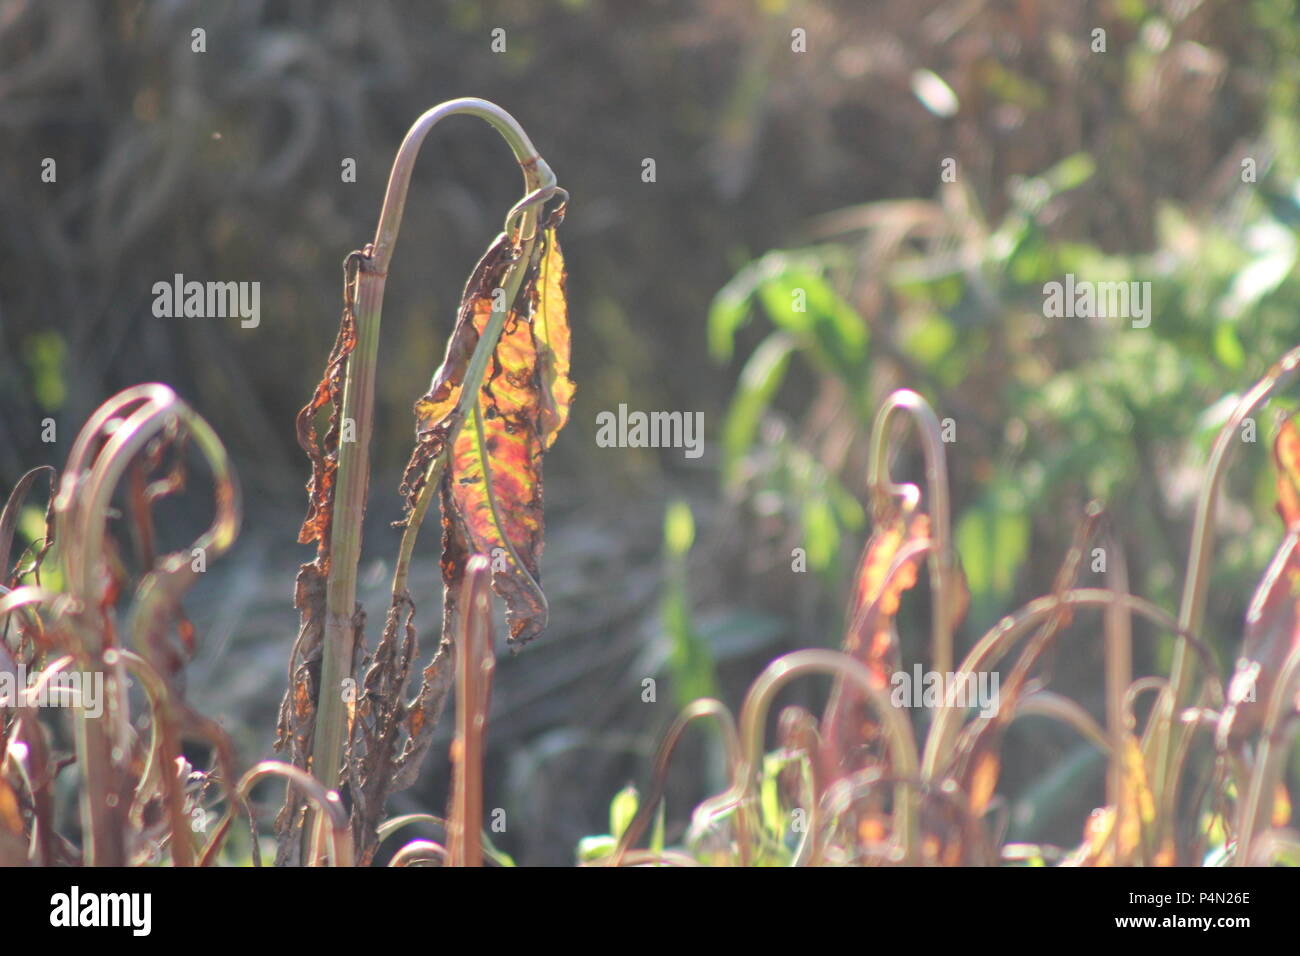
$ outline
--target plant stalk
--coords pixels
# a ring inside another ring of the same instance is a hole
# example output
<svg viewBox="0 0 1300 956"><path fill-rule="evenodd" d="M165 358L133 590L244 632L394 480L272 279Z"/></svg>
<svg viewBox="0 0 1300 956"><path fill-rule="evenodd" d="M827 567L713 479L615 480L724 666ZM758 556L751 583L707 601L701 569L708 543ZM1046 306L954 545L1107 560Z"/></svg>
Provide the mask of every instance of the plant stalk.
<svg viewBox="0 0 1300 956"><path fill-rule="evenodd" d="M421 116L407 134L394 161L374 241L361 263L357 278L357 343L346 364L342 417L354 440L340 443L331 533L321 685L312 750L312 774L329 790L339 786L346 717L341 682L352 673L355 638L356 581L370 469L369 447L373 428L374 390L379 332L386 277L404 211L410 180L421 144L431 128L447 116L462 114L477 116L495 127L510 145L523 171L526 191L554 185L554 177L517 121L501 108L483 99L463 98L442 103ZM525 213L524 234L535 230L536 210Z"/></svg>

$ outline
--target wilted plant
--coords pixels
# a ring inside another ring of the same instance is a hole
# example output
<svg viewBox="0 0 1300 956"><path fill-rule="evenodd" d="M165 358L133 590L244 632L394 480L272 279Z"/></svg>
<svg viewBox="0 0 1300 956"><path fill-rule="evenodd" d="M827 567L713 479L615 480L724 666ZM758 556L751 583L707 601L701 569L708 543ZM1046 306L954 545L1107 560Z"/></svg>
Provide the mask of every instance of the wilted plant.
<svg viewBox="0 0 1300 956"><path fill-rule="evenodd" d="M47 514L45 537L10 567L10 552L17 513L36 479L48 473L54 490L53 468L35 468L16 484L0 518L0 673L0 763L0 863L119 865L158 860L163 847L177 866L212 863L241 802L233 786L237 778L232 743L219 725L189 708L179 677L195 648L193 629L180 606L183 596L210 561L227 551L235 539L240 513L239 490L224 449L211 428L166 386L155 384L130 388L101 405L77 437ZM166 554L155 554L152 511L154 503L186 486L185 450L192 443L211 470L216 510L210 528L188 547ZM66 836L56 797L56 780L72 766L79 777L80 840ZM63 734L56 722L43 721L36 704L44 699L72 715L74 758L62 758ZM183 738L201 741L212 749L216 764L211 771L192 771L180 746ZM211 825L210 782L219 783L225 809L219 824ZM142 576L135 582L128 571L126 549L132 544ZM111 504L120 490L125 503L120 515ZM132 700L132 680L143 690L143 701ZM130 528L133 541L122 541L120 526ZM142 709L148 719L134 720L131 714ZM52 553L58 568L43 566Z"/></svg>
<svg viewBox="0 0 1300 956"><path fill-rule="evenodd" d="M233 543L239 516L239 494L223 448L207 424L162 384L131 388L100 407L78 438L48 515L46 537L9 571L9 554L21 503L47 468L25 474L0 515L0 637L0 673L34 672L39 692L70 670L103 676L103 714L88 696L71 687L81 811L81 847L59 835L52 783L63 767L24 687L0 700L0 862L122 864L156 859L165 845L175 865L211 864L255 786L269 776L285 780L289 791L279 821L278 863L370 863L381 839L414 822L435 823L447 831L447 847L420 839L398 851L394 864L510 862L482 837L482 761L493 652L489 583L505 601L511 642L523 643L544 630L547 610L538 568L543 536L541 458L567 420L572 396L563 258L555 235L567 197L514 118L485 100L461 99L433 108L415 123L398 153L374 243L346 258L343 318L322 380L298 419L298 435L312 463L308 512L299 540L317 545L317 557L300 569L295 600L303 619L290 663L290 688L281 709L280 742L294 762L263 761L240 776L227 734L185 704L180 676L196 644L180 600L199 572ZM467 283L443 365L416 406L417 441L401 487L407 510L383 636L367 656L355 581L367 492L379 321L384 287L418 147L434 123L458 113L480 116L500 131L520 160L526 191ZM445 589L442 640L413 697L405 696L418 648L407 578L416 538L435 493L442 511L442 573ZM459 684L454 790L449 820L423 815L382 822L388 795L413 783L453 680ZM156 556L151 505L185 486L183 451L192 441L212 470L217 509L212 527L187 550ZM117 540L107 532L114 492L124 480L139 564L145 570L126 618L134 651L118 635L117 606L128 582ZM198 738L213 748L216 770L192 773L180 750L182 737ZM132 722L128 674L139 682L148 706L148 724ZM41 585L42 565L54 544L60 588ZM220 783L224 813L211 825L208 782ZM254 862L261 862L252 815Z"/></svg>
<svg viewBox="0 0 1300 956"><path fill-rule="evenodd" d="M804 649L774 660L749 689L737 728L723 703L705 699L689 705L667 733L657 754L648 796L610 844L588 844L587 861L611 864L974 864L1059 862L1076 865L1258 864L1295 857L1300 839L1287 825L1292 804L1282 779L1300 701L1300 638L1296 551L1300 506L1300 431L1288 420L1281 425L1274 448L1279 506L1288 533L1251 606L1236 675L1227 690L1198 631L1206 597L1217 491L1241 422L1293 375L1300 361L1298 346L1238 401L1216 442L1202 488L1179 618L1128 592L1122 552L1109 564L1107 588L1077 585L1087 549L1104 534L1101 508L1092 504L1055 579L1054 590L999 621L976 642L929 708L932 716L922 747L890 686L901 665L895 621L902 595L917 583L920 564L930 561L931 668L947 672L953 629L967 611L966 585L949 543L944 448L930 405L914 392L896 391L875 418L870 475L874 528L855 573L842 652ZM993 800L1001 767L1000 744L1011 721L1032 713L1070 726L1108 757L1107 805L1093 812L1077 850L1007 843ZM695 808L683 849L634 850L662 796L671 754L686 727L704 716L721 725L732 785ZM1047 690L1044 663L1079 610L1104 611L1105 727L1075 701ZM834 687L821 721L800 707L787 708L778 722L779 750L763 754L768 712L777 690L796 677L813 673L834 674ZM911 414L924 441L927 490L893 482L888 473L892 417L898 410ZM1175 641L1172 677L1131 679L1131 616L1138 615ZM954 690L1014 659L993 714L977 715ZM1200 780L1186 779L1197 731L1204 742ZM1159 692L1140 735L1136 702L1147 691Z"/></svg>
<svg viewBox="0 0 1300 956"><path fill-rule="evenodd" d="M493 588L505 601L511 642L527 642L546 626L546 602L538 580L542 542L541 457L566 422L572 396L563 258L555 235L567 196L518 123L499 107L481 100L460 99L433 108L417 120L397 153L374 242L345 259L343 318L321 382L298 418L298 438L312 462L308 513L298 540L318 545L316 559L300 568L296 598L302 623L290 664L290 687L281 711L280 740L295 766L310 772L327 790L346 789L360 863L372 859L388 794L412 785L452 682L455 634L476 634L489 626L461 605L469 560L477 554L488 560ZM492 124L511 146L524 174L525 192L468 281L444 359L427 393L415 404L417 441L401 485L406 514L383 634L372 655L364 658L364 615L356 602L356 574L367 495L379 324L384 288L416 156L426 133L443 118L460 113L477 116ZM445 588L442 641L409 701L405 691L418 648L408 574L416 538L435 493L442 511L442 571ZM281 863L302 860L303 796L293 790L278 821ZM455 829L453 863L477 857L472 838ZM317 420L328 406L328 424L318 432ZM544 207L556 195L563 200L545 215ZM465 691L478 694L473 678Z"/></svg>

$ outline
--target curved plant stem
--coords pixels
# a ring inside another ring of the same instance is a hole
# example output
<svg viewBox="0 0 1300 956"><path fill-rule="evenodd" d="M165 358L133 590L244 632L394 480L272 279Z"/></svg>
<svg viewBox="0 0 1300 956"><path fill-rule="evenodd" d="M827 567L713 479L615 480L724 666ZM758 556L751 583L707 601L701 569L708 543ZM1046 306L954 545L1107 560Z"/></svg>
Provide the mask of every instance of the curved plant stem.
<svg viewBox="0 0 1300 956"><path fill-rule="evenodd" d="M1290 749L1287 745L1290 735L1286 732L1289 715L1293 713L1294 700L1300 681L1300 648L1295 648L1287 657L1268 702L1264 725L1265 731L1259 743L1253 772L1248 787L1240 804L1237 832L1237 847L1233 860L1233 866L1250 866L1253 845L1262 810L1266 820L1271 816L1272 802L1279 783L1282 779Z"/></svg>
<svg viewBox="0 0 1300 956"><path fill-rule="evenodd" d="M338 787L346 718L340 687L352 668L355 635L353 625L356 601L356 577L370 468L369 448L373 422L374 390L380 320L387 273L403 214L412 173L421 144L431 128L447 116L462 114L480 117L499 131L510 146L523 172L526 194L555 185L554 176L516 120L499 107L482 99L464 98L445 102L424 113L412 126L397 153L374 240L363 259L357 277L357 343L346 365L342 417L351 424L355 441L340 444L333 508L321 682L312 752L312 772L329 790ZM535 238L538 210L535 205L523 214L519 232L523 241L521 261L526 262ZM506 315L494 315L495 333L483 337L494 342ZM404 561L398 563L402 576L409 565L409 544L403 539ZM466 392L477 397L477 386L471 392L467 383Z"/></svg>
<svg viewBox="0 0 1300 956"><path fill-rule="evenodd" d="M620 836L615 851L607 862L609 866L618 867L624 865L631 846L642 837L665 790L670 759L684 731L694 722L702 718L711 717L718 721L729 768L734 779L739 773L741 756L739 736L731 713L722 702L711 698L700 698L687 705L678 716L663 737L656 754L650 788L644 800L640 802L636 814Z"/></svg>
<svg viewBox="0 0 1300 956"><path fill-rule="evenodd" d="M443 846L433 841L420 839L412 841L397 851L388 863L388 867L406 867L420 865L429 865L435 863L440 866L447 866L450 858L449 851Z"/></svg>
<svg viewBox="0 0 1300 956"><path fill-rule="evenodd" d="M1213 664L1204 645L1181 629L1168 613L1153 603L1132 595L1104 589L1080 588L1037 599L1024 606L1013 615L1004 618L977 642L960 666L959 673L974 673L990 669L1010 651L1015 641L1036 624L1056 613L1063 605L1068 608L1091 607L1107 608L1117 604L1152 621L1161 627L1178 634L1202 657L1208 673L1213 674ZM962 710L947 707L937 709L934 723L927 738L922 765L922 777L931 782L944 771L953 742L956 738Z"/></svg>
<svg viewBox="0 0 1300 956"><path fill-rule="evenodd" d="M126 807L117 785L122 776L120 762L113 754L125 751L129 717L124 668L119 657L106 662L109 640L92 620L101 609L100 576L109 506L115 490L131 460L155 437L183 426L210 463L218 491L218 509L211 529L194 544L220 552L229 549L238 530L239 492L221 443L206 423L165 385L153 383L127 389L105 403L93 414L75 440L55 503L61 559L73 611L67 618L74 637L79 668L105 674L106 714L91 719L82 707L76 710L76 736L79 765L84 776L82 800L83 829L87 836L87 862L91 865L124 865L126 849L123 838ZM141 604L150 608L160 599L148 588Z"/></svg>
<svg viewBox="0 0 1300 956"><path fill-rule="evenodd" d="M927 507L930 514L933 546L928 557L932 599L931 667L940 674L952 672L953 644L952 640L954 600L949 588L954 576L953 552L951 547L949 495L945 453L938 419L928 402L915 391L901 389L892 393L878 412L872 431L869 482L874 494L911 494L911 486L893 484L888 472L888 455L892 421L897 412L907 413L915 423L921 438L926 467Z"/></svg>
<svg viewBox="0 0 1300 956"><path fill-rule="evenodd" d="M1237 442L1240 428L1244 420L1276 390L1290 379L1300 365L1300 345L1286 353L1238 402L1217 436L1210 455L1198 500L1178 623L1181 634L1198 632L1202 622L1216 530L1214 520L1219 492L1229 455ZM1192 675L1192 662L1186 641L1180 636L1175 644L1168 690L1159 698L1143 739L1143 748L1149 767L1158 820L1167 820L1166 810L1176 796L1178 739L1185 730L1175 718L1185 704Z"/></svg>
<svg viewBox="0 0 1300 956"><path fill-rule="evenodd" d="M325 789L313 776L294 766L276 760L265 760L249 769L238 782L235 791L241 801L247 802L248 795L254 785L267 776L283 777L289 785L298 787L307 798L311 800L322 814L317 820L311 863L316 864L322 856L324 838L327 837L330 846L329 857L331 865L338 867L352 867L353 852L348 815L337 792ZM258 839L255 832L252 839Z"/></svg>
<svg viewBox="0 0 1300 956"><path fill-rule="evenodd" d="M458 622L457 647L458 683L456 693L457 730L453 752L454 766L452 799L447 831L447 861L450 866L481 866L483 857L481 839L483 808L483 788L482 769L492 677L495 661L492 645L492 621L490 597L490 563L485 556L476 553L467 563L461 598L463 610Z"/></svg>
<svg viewBox="0 0 1300 956"><path fill-rule="evenodd" d="M1108 606L1104 614L1104 652L1106 707L1106 733L1111 748L1107 768L1107 806L1120 807L1123 772L1122 758L1124 740L1129 730L1125 713L1125 694L1132 682L1132 616L1120 604ZM1112 557L1105 577L1111 589L1121 593L1129 593L1129 583L1126 560L1121 540L1112 536L1107 542L1107 553ZM1108 841L1112 858L1118 859L1119 826L1111 826Z"/></svg>
<svg viewBox="0 0 1300 956"><path fill-rule="evenodd" d="M741 762L730 789L697 807L693 828L712 817L735 809L743 828L751 808L755 779L761 764L766 716L777 692L794 678L820 673L837 675L861 688L879 717L891 764L900 780L914 780L917 775L918 761L914 735L908 719L891 703L888 691L876 686L867 667L850 655L825 649L807 649L787 654L770 663L750 687L741 711L740 724ZM901 785L895 804L895 831L905 862L913 863L916 847L916 788ZM748 865L750 847L741 838L741 864Z"/></svg>

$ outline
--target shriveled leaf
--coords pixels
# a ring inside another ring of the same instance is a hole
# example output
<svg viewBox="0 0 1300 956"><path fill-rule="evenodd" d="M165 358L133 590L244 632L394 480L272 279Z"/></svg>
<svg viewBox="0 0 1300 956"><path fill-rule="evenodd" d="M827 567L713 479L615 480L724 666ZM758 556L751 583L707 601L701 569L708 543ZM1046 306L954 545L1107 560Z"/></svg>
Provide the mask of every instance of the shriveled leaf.
<svg viewBox="0 0 1300 956"><path fill-rule="evenodd" d="M988 748L980 751L973 760L968 793L972 813L976 815L982 814L994 794L1000 771L1000 758L996 749Z"/></svg>
<svg viewBox="0 0 1300 956"><path fill-rule="evenodd" d="M1228 689L1226 705L1218 727L1217 739L1220 746L1235 745L1259 727L1277 676L1287 656L1300 638L1300 528L1287 535L1266 572L1248 608L1243 642Z"/></svg>
<svg viewBox="0 0 1300 956"><path fill-rule="evenodd" d="M451 549L464 557L478 552L491 558L494 590L505 600L511 641L524 643L545 628L546 603L538 581L538 563L543 541L541 457L567 419L575 389L569 377L570 339L564 295L564 267L553 224L542 233L539 248L506 315L475 401L462 403L462 393L475 350L502 302L511 267L517 267L517 248L502 235L477 266L468 284L446 356L429 390L416 404L418 442L404 476L403 490L412 513L434 463L446 457L439 491L444 513L444 582L454 590L464 573L464 562L448 552L447 541L463 534L463 547ZM457 420L463 403L467 420Z"/></svg>
<svg viewBox="0 0 1300 956"><path fill-rule="evenodd" d="M549 449L567 420L576 388L570 377L571 333L568 325L566 287L567 274L555 227L551 226L546 231L532 302L533 331L538 357L541 397L542 450Z"/></svg>
<svg viewBox="0 0 1300 956"><path fill-rule="evenodd" d="M306 771L310 765L325 624L326 586L329 575L334 496L342 425L343 392L348 360L357 345L357 322L354 308L358 271L366 254L355 250L344 259L343 306L338 332L321 377L309 402L299 411L296 420L297 439L311 462L311 475L307 485L308 509L299 533L299 544L316 544L316 559L300 566L294 603L300 617L299 632L289 659L290 684L281 703L277 728L276 750L286 750L294 766ZM302 845L300 832L304 817L305 798L297 788L290 787L276 821L278 866L299 861ZM328 405L328 423L323 436L317 428L318 417Z"/></svg>
<svg viewBox="0 0 1300 956"><path fill-rule="evenodd" d="M310 400L299 412L296 421L298 442L311 460L312 472L307 488L309 501L307 513L299 535L299 544L316 543L323 567L328 568L328 552L332 519L333 492L338 468L338 449L346 363L357 343L357 326L352 302L354 265L360 261L362 254L354 251L344 261L345 303L337 336L326 363L325 371ZM328 405L330 409L326 433L321 437L316 426L317 414Z"/></svg>
<svg viewBox="0 0 1300 956"><path fill-rule="evenodd" d="M494 587L506 602L511 640L525 642L540 633L546 623L546 604L537 580L543 532L541 495L540 440L537 432L527 427L516 414L537 412L527 405L529 398L536 399L536 391L502 388L499 404L479 406L458 436L443 483L464 523L470 551L493 557ZM524 403L515 413L506 412L506 406Z"/></svg>
<svg viewBox="0 0 1300 956"><path fill-rule="evenodd" d="M917 583L919 566L926 556L926 550L914 546L928 541L930 532L929 516L901 511L873 534L864 551L855 578L849 616L850 625L844 643L844 651L864 661L881 688L888 686L889 676L894 672L896 652L891 630L903 594Z"/></svg>
<svg viewBox="0 0 1300 956"><path fill-rule="evenodd" d="M1295 530L1300 524L1300 432L1293 419L1288 419L1283 422L1273 446L1274 459L1277 470L1276 480L1278 497L1277 508L1288 531Z"/></svg>
<svg viewBox="0 0 1300 956"><path fill-rule="evenodd" d="M409 508L413 509L424 483L429 467L444 450L448 436L456 424L454 414L460 400L466 372L482 331L493 309L493 297L516 254L514 246L502 233L479 261L465 287L457 319L441 365L435 374L429 389L415 404L417 443L403 477L402 491Z"/></svg>
<svg viewBox="0 0 1300 956"><path fill-rule="evenodd" d="M10 833L21 837L24 832L22 817L17 797L13 789L4 778L0 776L0 825Z"/></svg>
<svg viewBox="0 0 1300 956"><path fill-rule="evenodd" d="M847 617L849 624L842 650L865 664L876 687L884 691L889 685L892 674L898 670L898 649L892 626L903 594L917 583L919 566L927 553L930 528L928 516L915 512L915 501L900 502L883 515L877 515L877 526L866 544L856 572ZM856 686L837 680L829 699L823 722L823 770L832 778L857 769L852 754L872 745L879 738L879 727L867 706L865 692Z"/></svg>

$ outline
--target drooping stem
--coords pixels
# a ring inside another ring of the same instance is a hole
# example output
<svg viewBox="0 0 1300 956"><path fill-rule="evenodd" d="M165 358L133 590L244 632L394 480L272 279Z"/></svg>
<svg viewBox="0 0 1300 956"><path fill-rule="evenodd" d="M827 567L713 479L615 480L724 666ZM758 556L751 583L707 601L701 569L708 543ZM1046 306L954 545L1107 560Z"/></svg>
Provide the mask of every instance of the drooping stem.
<svg viewBox="0 0 1300 956"><path fill-rule="evenodd" d="M1239 400L1218 434L1211 452L1197 505L1188 565L1178 620L1181 634L1199 633L1204 613L1207 586L1215 539L1215 518L1219 492L1229 456L1237 441L1242 423L1277 389L1290 379L1300 365L1299 345L1289 351ZM1157 819L1166 820L1165 808L1172 806L1179 774L1177 756L1184 729L1175 717L1185 705L1193 670L1193 662L1186 639L1181 636L1175 642L1169 686L1157 702L1143 739L1143 748L1151 776L1153 796L1157 809Z"/></svg>
<svg viewBox="0 0 1300 956"><path fill-rule="evenodd" d="M901 389L891 394L878 413L873 427L869 473L869 483L874 494L881 490L892 493L902 492L904 487L893 484L888 472L887 459L892 419L899 412L906 412L916 424L921 440L926 469L927 504L931 517L931 539L933 543L929 556L929 567L932 603L931 667L940 674L952 671L953 651L953 612L956 601L950 589L955 573L950 536L950 510L946 462L940 424L930 404L915 391Z"/></svg>
<svg viewBox="0 0 1300 956"><path fill-rule="evenodd" d="M392 170L374 241L362 261L357 277L357 343L346 365L342 412L343 436L354 440L340 442L334 495L321 682L312 752L312 772L327 789L338 787L346 716L342 692L344 679L351 675L355 640L353 624L356 601L356 578L370 470L369 448L373 425L374 387L380 322L387 272L402 219L410 180L421 144L431 128L447 116L465 114L480 117L498 130L512 149L523 171L526 194L555 184L554 176L516 120L495 104L480 99L464 98L445 102L424 113L411 128L398 151ZM532 236L536 230L536 208L525 212L520 236ZM522 257L531 254L531 242Z"/></svg>

